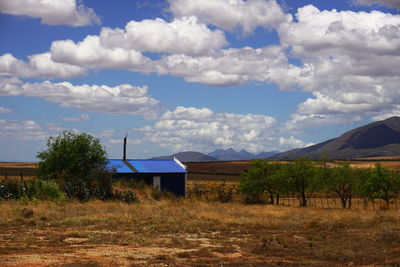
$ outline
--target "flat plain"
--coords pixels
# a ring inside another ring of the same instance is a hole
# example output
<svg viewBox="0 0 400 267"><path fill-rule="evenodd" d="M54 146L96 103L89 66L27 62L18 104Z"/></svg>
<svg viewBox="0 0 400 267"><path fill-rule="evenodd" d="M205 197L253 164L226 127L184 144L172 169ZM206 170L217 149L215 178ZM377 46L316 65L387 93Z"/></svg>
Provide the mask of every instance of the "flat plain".
<svg viewBox="0 0 400 267"><path fill-rule="evenodd" d="M43 201L0 201L0 266L372 266L400 266L400 213L394 209L381 209L378 204L374 210L359 208L350 210L337 208L305 207L262 205L246 205L237 200L232 203L223 203L210 199L192 197L187 199L164 199L157 201L142 194L140 203L129 204L113 201L91 201L84 203L69 201L58 203ZM207 170L207 165L200 166L203 173L214 173L217 180L219 173L234 174L250 162L235 164L211 165ZM13 164L0 164L5 168L12 168L20 170L27 167L29 163ZM382 164L392 164L397 168L400 164L396 161L384 160ZM364 166L375 162L361 160L354 163ZM195 179L188 182L191 187L199 181ZM202 182L207 184L220 182L207 180ZM228 181L226 185L234 185L236 181ZM24 175L24 179L32 178Z"/></svg>
<svg viewBox="0 0 400 267"><path fill-rule="evenodd" d="M136 204L125 204L118 202L93 201L85 203L70 201L60 204L46 202L25 204L11 201L0 202L0 209L2 213L0 220L0 266L217 266L400 266L400 215L398 211L375 211L287 207L267 205L246 205L238 203L224 203L189 200L172 201L168 200L156 201L147 200Z"/></svg>

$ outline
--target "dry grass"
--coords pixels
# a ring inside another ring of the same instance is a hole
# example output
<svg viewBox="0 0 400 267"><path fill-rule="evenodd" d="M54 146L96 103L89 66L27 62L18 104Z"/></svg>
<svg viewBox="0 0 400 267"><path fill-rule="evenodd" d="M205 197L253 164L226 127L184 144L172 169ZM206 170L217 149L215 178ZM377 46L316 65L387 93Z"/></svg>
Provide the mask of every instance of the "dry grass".
<svg viewBox="0 0 400 267"><path fill-rule="evenodd" d="M266 205L246 205L235 203L223 204L186 200L180 202L160 201L147 201L137 204L130 205L117 202L105 202L95 201L86 203L66 202L60 205L48 202L26 205L22 205L17 202L0 202L1 215L0 220L0 266L66 265L64 266L109 266L113 265L132 266L288 266L296 265L307 266L341 266L345 265L382 266L395 266L400 263L400 216L398 212L390 211L360 211L287 207L281 207Z"/></svg>

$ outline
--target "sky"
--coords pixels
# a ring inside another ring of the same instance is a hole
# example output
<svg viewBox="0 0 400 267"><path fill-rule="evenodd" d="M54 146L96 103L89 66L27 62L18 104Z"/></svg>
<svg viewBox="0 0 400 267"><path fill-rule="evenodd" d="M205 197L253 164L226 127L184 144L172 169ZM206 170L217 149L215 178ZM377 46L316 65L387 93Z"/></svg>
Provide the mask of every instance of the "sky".
<svg viewBox="0 0 400 267"><path fill-rule="evenodd" d="M276 150L281 151L307 146L333 138L355 127L393 116L400 116L400 0L346 0L336 1L314 0L115 0L0 0L0 161L37 161L36 154L46 149L46 142L50 136L57 136L64 130L80 133L88 133L100 139L106 150L109 158L121 158L123 136L128 135L127 158L146 158L186 151L211 152L217 149L244 149L253 153Z"/></svg>

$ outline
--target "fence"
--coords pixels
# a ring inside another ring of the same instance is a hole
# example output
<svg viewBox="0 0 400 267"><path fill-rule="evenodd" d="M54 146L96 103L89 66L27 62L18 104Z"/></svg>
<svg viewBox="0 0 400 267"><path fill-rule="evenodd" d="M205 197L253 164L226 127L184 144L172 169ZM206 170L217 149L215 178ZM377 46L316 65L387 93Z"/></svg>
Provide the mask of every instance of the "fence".
<svg viewBox="0 0 400 267"><path fill-rule="evenodd" d="M199 200L212 201L220 201L221 195L225 196L231 192L233 193L230 199L231 202L244 202L244 197L240 194L237 182L227 181L228 182L206 181L195 181L193 180L188 182L188 197ZM397 199L392 199L389 204L389 205L381 199L371 199L355 196L351 200L351 209L356 210L399 210ZM328 209L342 209L342 203L340 198L332 194L309 194L306 196L307 202L307 206L310 207ZM289 206L300 207L300 200L294 193L289 195L283 195L279 196L279 202L277 203L276 195L274 198L274 204L280 206ZM262 199L263 203L270 204L270 199L268 194L265 194ZM225 190L226 194L221 194L221 190Z"/></svg>

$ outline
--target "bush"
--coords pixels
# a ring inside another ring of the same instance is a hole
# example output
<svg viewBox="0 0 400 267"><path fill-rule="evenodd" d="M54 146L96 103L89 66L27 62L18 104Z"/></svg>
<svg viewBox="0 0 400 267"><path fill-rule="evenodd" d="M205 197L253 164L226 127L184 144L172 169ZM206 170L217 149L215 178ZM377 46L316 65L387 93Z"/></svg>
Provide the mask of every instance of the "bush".
<svg viewBox="0 0 400 267"><path fill-rule="evenodd" d="M139 200L135 193L133 191L129 190L127 191L121 192L118 198L122 201L129 204L139 202Z"/></svg>
<svg viewBox="0 0 400 267"><path fill-rule="evenodd" d="M215 189L216 192L218 197L218 200L223 203L231 202L233 198L233 194L235 187L233 186L227 186L226 182L224 180L222 183L218 184L218 185Z"/></svg>
<svg viewBox="0 0 400 267"><path fill-rule="evenodd" d="M24 183L18 180L12 179L4 179L0 184L0 199L17 199L21 198L24 194L26 189Z"/></svg>
<svg viewBox="0 0 400 267"><path fill-rule="evenodd" d="M52 181L39 179L36 179L29 184L28 183L27 190L27 194L29 198L35 198L41 200L61 201L65 199L65 195L60 189L58 184Z"/></svg>

